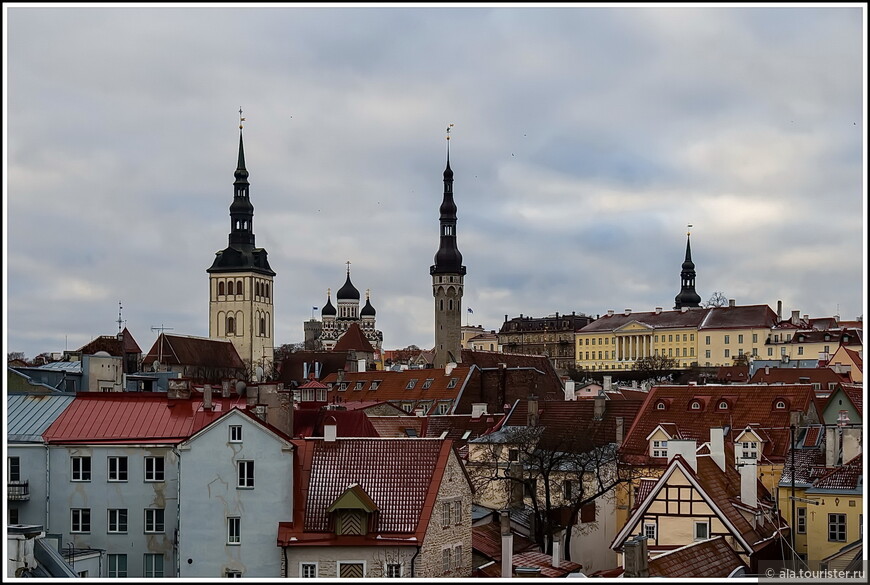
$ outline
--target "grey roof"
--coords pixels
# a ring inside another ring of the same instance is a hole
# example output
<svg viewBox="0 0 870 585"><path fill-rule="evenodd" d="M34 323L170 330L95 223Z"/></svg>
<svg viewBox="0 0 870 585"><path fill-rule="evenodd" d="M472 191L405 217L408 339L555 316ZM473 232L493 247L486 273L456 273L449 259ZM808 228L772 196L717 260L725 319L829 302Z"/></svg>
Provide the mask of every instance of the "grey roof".
<svg viewBox="0 0 870 585"><path fill-rule="evenodd" d="M42 434L69 405L75 399L75 394L71 393L39 394L17 393L9 393L7 397L7 439L11 442L42 442Z"/></svg>
<svg viewBox="0 0 870 585"><path fill-rule="evenodd" d="M47 363L39 367L38 369L45 370L50 370L65 371L73 373L82 373L82 361L59 361L57 362L53 362Z"/></svg>

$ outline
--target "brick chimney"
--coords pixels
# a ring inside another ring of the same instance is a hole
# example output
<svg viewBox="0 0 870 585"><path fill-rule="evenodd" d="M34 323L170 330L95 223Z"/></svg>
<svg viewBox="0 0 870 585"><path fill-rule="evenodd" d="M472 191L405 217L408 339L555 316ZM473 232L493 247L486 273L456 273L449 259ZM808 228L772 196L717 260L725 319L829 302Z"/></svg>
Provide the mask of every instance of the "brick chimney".
<svg viewBox="0 0 870 585"><path fill-rule="evenodd" d="M212 401L212 388L210 384L205 384L203 387L203 402L202 406L204 410L212 410L213 406Z"/></svg>
<svg viewBox="0 0 870 585"><path fill-rule="evenodd" d="M644 578L649 577L647 541L647 537L642 535L637 535L626 540L623 545L623 567L624 569L623 578Z"/></svg>
<svg viewBox="0 0 870 585"><path fill-rule="evenodd" d="M502 558L501 573L502 578L508 578L513 577L513 535L510 526L510 514L509 510L501 510L499 518L500 522Z"/></svg>

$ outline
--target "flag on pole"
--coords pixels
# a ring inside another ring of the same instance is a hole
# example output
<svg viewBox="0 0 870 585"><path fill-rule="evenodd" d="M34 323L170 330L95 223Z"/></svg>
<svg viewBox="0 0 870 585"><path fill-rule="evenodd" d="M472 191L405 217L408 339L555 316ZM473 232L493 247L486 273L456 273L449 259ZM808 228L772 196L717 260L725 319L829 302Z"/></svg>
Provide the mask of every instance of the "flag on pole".
<svg viewBox="0 0 870 585"><path fill-rule="evenodd" d="M467 309L468 313L469 313L473 314L473 310L470 307Z"/></svg>

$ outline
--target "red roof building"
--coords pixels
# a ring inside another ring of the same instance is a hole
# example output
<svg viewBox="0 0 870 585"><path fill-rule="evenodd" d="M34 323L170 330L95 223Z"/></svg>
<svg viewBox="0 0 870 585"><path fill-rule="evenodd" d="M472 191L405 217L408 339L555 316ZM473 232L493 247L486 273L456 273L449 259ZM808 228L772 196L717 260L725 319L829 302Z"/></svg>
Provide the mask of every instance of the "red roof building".
<svg viewBox="0 0 870 585"><path fill-rule="evenodd" d="M299 459L293 482L295 489L293 518L279 523L278 544L286 561L286 577L297 577L301 572L321 577L383 576L422 577L467 577L471 575L471 486L450 440L416 439L339 439L333 441L312 439L294 441ZM335 563L319 563L326 547Z"/></svg>
<svg viewBox="0 0 870 585"><path fill-rule="evenodd" d="M650 577L673 578L715 578L719 579L744 576L748 567L725 541L722 536L690 544L659 555L650 560L648 566Z"/></svg>

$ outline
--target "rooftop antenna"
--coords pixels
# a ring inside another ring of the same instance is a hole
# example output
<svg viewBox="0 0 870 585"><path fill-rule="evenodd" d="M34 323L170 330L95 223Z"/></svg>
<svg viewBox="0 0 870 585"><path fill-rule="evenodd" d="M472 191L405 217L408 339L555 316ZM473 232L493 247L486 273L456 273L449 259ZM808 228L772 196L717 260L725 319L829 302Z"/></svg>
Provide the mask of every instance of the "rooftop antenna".
<svg viewBox="0 0 870 585"><path fill-rule="evenodd" d="M172 330L175 328L165 327L162 323L160 327L151 326L151 331L160 331L159 336L162 335L165 330ZM163 343L158 343L158 350L157 369L162 362L162 349Z"/></svg>

